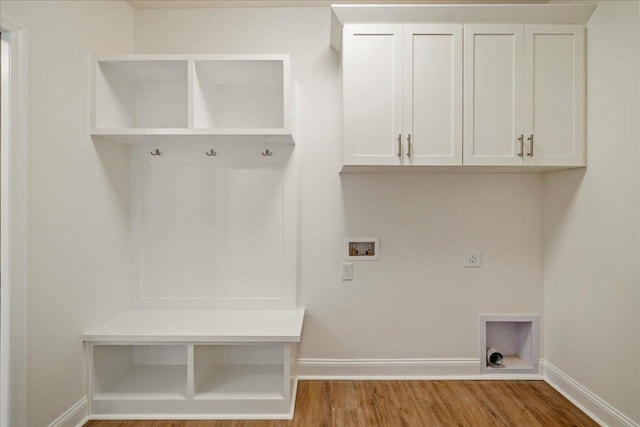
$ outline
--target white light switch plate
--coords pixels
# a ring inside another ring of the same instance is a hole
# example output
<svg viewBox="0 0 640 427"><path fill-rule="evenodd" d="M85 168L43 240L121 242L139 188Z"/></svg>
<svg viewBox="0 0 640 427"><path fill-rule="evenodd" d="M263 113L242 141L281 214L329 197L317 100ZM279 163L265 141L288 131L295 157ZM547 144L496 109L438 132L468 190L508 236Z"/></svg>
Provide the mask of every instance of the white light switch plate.
<svg viewBox="0 0 640 427"><path fill-rule="evenodd" d="M345 281L349 281L353 280L353 264L351 263L343 263L342 266L342 280Z"/></svg>

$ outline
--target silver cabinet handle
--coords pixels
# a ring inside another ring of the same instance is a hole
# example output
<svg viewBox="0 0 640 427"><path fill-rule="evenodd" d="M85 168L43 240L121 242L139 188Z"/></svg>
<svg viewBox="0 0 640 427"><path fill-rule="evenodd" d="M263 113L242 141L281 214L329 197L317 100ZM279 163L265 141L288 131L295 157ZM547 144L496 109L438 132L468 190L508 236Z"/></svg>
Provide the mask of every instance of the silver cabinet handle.
<svg viewBox="0 0 640 427"><path fill-rule="evenodd" d="M526 155L529 157L533 157L534 153L534 146L533 148L534 142L534 137L532 133L527 139L530 145L529 153Z"/></svg>
<svg viewBox="0 0 640 427"><path fill-rule="evenodd" d="M402 143L401 134L399 134L398 137L398 154L397 152L398 157L401 157L402 155Z"/></svg>
<svg viewBox="0 0 640 427"><path fill-rule="evenodd" d="M412 149L411 134L409 134L407 138L408 145L407 156L410 158L412 154Z"/></svg>
<svg viewBox="0 0 640 427"><path fill-rule="evenodd" d="M518 154L519 157L523 157L524 147L524 136L522 133L518 139L517 139L520 143L520 151Z"/></svg>

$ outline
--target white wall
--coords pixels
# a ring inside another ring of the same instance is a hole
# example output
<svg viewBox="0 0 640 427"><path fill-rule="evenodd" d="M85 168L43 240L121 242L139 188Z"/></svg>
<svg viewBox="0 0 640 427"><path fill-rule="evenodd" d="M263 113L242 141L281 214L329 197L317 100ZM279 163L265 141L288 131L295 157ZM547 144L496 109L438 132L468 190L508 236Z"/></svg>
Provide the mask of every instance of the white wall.
<svg viewBox="0 0 640 427"><path fill-rule="evenodd" d="M90 58L92 54L133 52L134 13L126 2L102 1L81 2L7 1L2 0L2 14L26 27L28 52L28 219L27 420L25 424L31 427L47 425L84 396L82 331L127 308L128 301L128 147L104 142L93 143L89 136Z"/></svg>
<svg viewBox="0 0 640 427"><path fill-rule="evenodd" d="M330 8L262 9L136 10L136 53L291 53L293 73L299 85L298 134L296 149L300 154L301 204L301 305L308 309L300 352L300 358L429 358L478 357L478 314L483 313L542 313L541 177L536 175L376 174L338 175L341 157L338 56L329 46ZM343 237L380 237L382 253L379 262L356 262L353 283L340 281ZM482 249L483 265L481 269L462 268L463 249Z"/></svg>
<svg viewBox="0 0 640 427"><path fill-rule="evenodd" d="M601 1L588 24L587 80L588 104L587 134L588 142L588 168L584 171L571 171L548 174L544 180L544 250L545 358L550 362L636 422L640 422L640 354L639 295L640 285L638 262L640 258L638 246L639 224L639 107L638 89L640 39L638 1Z"/></svg>

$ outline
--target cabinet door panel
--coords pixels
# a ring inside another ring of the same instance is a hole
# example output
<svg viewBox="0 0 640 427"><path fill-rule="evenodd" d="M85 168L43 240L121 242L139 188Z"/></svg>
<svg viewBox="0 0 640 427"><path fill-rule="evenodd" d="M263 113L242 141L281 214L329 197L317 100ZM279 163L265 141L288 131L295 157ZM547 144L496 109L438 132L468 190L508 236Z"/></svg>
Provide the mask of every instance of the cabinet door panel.
<svg viewBox="0 0 640 427"><path fill-rule="evenodd" d="M474 26L465 26L464 104L465 108L464 121L464 165L521 165L520 145L517 139L522 132L522 26L500 25Z"/></svg>
<svg viewBox="0 0 640 427"><path fill-rule="evenodd" d="M401 90L402 78L402 52L401 45L402 26L394 25L353 25L344 27L343 59L344 163L348 165L400 165L401 159L398 155L398 136L402 131L402 94Z"/></svg>
<svg viewBox="0 0 640 427"><path fill-rule="evenodd" d="M584 26L526 26L524 47L525 69L525 136L534 135L532 156L530 142L526 144L525 163L535 165L574 165L579 166L584 164Z"/></svg>
<svg viewBox="0 0 640 427"><path fill-rule="evenodd" d="M405 164L418 165L462 165L462 27L453 25L414 25L405 27L404 46L404 136L411 135L412 139L411 154L408 150L408 140L404 152Z"/></svg>

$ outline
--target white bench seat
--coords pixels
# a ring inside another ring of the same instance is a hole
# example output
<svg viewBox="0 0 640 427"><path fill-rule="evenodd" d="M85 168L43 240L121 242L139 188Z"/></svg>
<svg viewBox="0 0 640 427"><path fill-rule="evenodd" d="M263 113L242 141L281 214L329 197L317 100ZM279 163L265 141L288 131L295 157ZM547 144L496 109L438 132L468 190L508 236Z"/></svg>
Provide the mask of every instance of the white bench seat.
<svg viewBox="0 0 640 427"><path fill-rule="evenodd" d="M304 309L288 310L248 311L241 310L218 311L127 311L83 334L84 342L103 343L125 342L132 343L215 343L300 342L304 316Z"/></svg>
<svg viewBox="0 0 640 427"><path fill-rule="evenodd" d="M304 309L264 311L127 311L83 334L86 359L86 384L91 418L147 419L152 418L184 419L189 418L240 418L292 419L293 415L297 381L295 374L295 360L303 326Z"/></svg>

